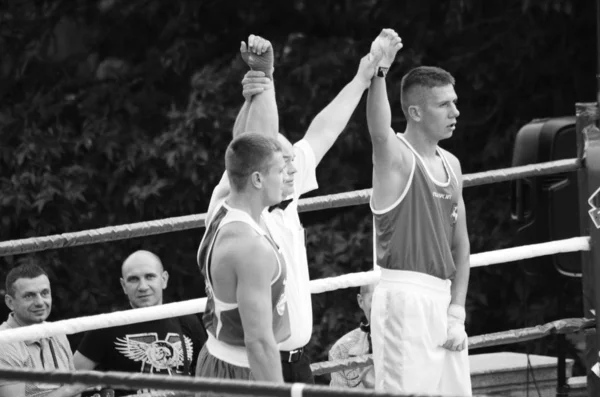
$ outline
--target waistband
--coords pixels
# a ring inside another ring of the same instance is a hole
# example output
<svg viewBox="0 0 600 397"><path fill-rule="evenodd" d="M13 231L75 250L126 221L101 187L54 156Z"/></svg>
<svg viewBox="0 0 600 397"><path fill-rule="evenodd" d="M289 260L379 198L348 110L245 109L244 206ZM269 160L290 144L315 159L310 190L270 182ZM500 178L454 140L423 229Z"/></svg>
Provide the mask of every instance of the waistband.
<svg viewBox="0 0 600 397"><path fill-rule="evenodd" d="M451 281L442 279L423 273L411 271L399 270L393 270L381 268L381 273L379 285L388 287L401 286L406 286L415 287L418 289L440 295L447 296L451 293Z"/></svg>
<svg viewBox="0 0 600 397"><path fill-rule="evenodd" d="M250 368L246 348L241 346L233 346L217 339L208 331L208 338L206 342L206 346L209 353L218 359L233 365L241 367Z"/></svg>
<svg viewBox="0 0 600 397"><path fill-rule="evenodd" d="M282 362L293 363L298 362L302 357L304 353L304 347L303 347L289 351L280 351L281 360Z"/></svg>

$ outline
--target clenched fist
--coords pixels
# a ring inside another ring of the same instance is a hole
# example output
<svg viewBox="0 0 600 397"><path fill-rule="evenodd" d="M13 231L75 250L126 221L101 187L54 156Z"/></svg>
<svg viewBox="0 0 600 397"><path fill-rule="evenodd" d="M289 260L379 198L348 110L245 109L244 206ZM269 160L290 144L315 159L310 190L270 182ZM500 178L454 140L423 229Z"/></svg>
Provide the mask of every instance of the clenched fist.
<svg viewBox="0 0 600 397"><path fill-rule="evenodd" d="M468 337L466 333L464 324L466 316L466 313L464 307L456 304L451 304L448 309L447 313L448 315L447 338L446 342L443 345L444 348L454 351L462 351L467 347L468 341Z"/></svg>
<svg viewBox="0 0 600 397"><path fill-rule="evenodd" d="M254 71L261 71L268 77L272 79L272 75L274 70L274 55L271 43L267 40L259 36L250 35L248 39L248 44L242 41L241 43L240 52L245 63Z"/></svg>
<svg viewBox="0 0 600 397"><path fill-rule="evenodd" d="M403 46L401 38L398 35L393 29L383 29L377 38L372 42L371 49L371 53L375 56L380 56L381 58L378 65L378 73L382 68L384 75L391 66L395 58L397 53Z"/></svg>

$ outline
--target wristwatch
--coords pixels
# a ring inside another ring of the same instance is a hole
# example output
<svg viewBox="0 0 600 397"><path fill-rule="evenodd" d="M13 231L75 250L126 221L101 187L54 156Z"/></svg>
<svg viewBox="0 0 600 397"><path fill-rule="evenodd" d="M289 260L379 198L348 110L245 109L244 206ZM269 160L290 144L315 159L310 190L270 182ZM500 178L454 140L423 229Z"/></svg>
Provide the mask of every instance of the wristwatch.
<svg viewBox="0 0 600 397"><path fill-rule="evenodd" d="M377 77L380 77L385 78L388 72L389 68L390 67L385 67L379 66L376 73Z"/></svg>

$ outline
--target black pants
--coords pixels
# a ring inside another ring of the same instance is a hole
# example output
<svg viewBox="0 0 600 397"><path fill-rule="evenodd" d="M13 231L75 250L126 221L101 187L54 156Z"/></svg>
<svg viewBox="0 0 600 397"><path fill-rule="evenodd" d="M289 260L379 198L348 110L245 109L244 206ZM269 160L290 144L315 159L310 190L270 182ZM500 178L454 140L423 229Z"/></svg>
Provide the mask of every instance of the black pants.
<svg viewBox="0 0 600 397"><path fill-rule="evenodd" d="M284 381L287 383L301 383L314 384L314 378L310 366L310 361L307 355L303 354L298 361L291 363L287 361L281 361Z"/></svg>

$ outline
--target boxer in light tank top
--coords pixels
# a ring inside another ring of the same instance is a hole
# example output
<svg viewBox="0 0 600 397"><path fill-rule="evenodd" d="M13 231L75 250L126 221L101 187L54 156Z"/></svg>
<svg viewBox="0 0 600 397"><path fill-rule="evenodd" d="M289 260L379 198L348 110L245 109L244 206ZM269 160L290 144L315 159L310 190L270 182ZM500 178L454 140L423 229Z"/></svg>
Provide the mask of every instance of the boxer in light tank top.
<svg viewBox="0 0 600 397"><path fill-rule="evenodd" d="M407 122L406 132L396 135L391 127L391 112L387 97L385 76L403 42L392 29L384 29L371 48L372 54L383 53L383 58L372 81L367 102L367 122L373 145L373 192L370 204L374 220L374 254L376 266L382 273L373 295L371 323L376 390L397 393L464 396L472 396L465 326L465 304L470 268L469 258L470 250L462 191L462 176L460 164L456 157L438 146L439 141L452 137L459 115L454 77L438 67L417 67L403 77L401 85L401 103Z"/></svg>
<svg viewBox="0 0 600 397"><path fill-rule="evenodd" d="M207 227L198 251L198 264L204 277L207 296L207 305L203 319L209 337L199 356L195 375L205 377L268 381L283 383L282 373L277 344L287 339L290 334L289 319L285 294L286 268L283 256L274 242L261 227L261 215L266 208L282 201L286 165L281 148L277 140L255 133L247 132L234 139L228 146L225 157L226 170L231 188L229 195L207 218Z"/></svg>

